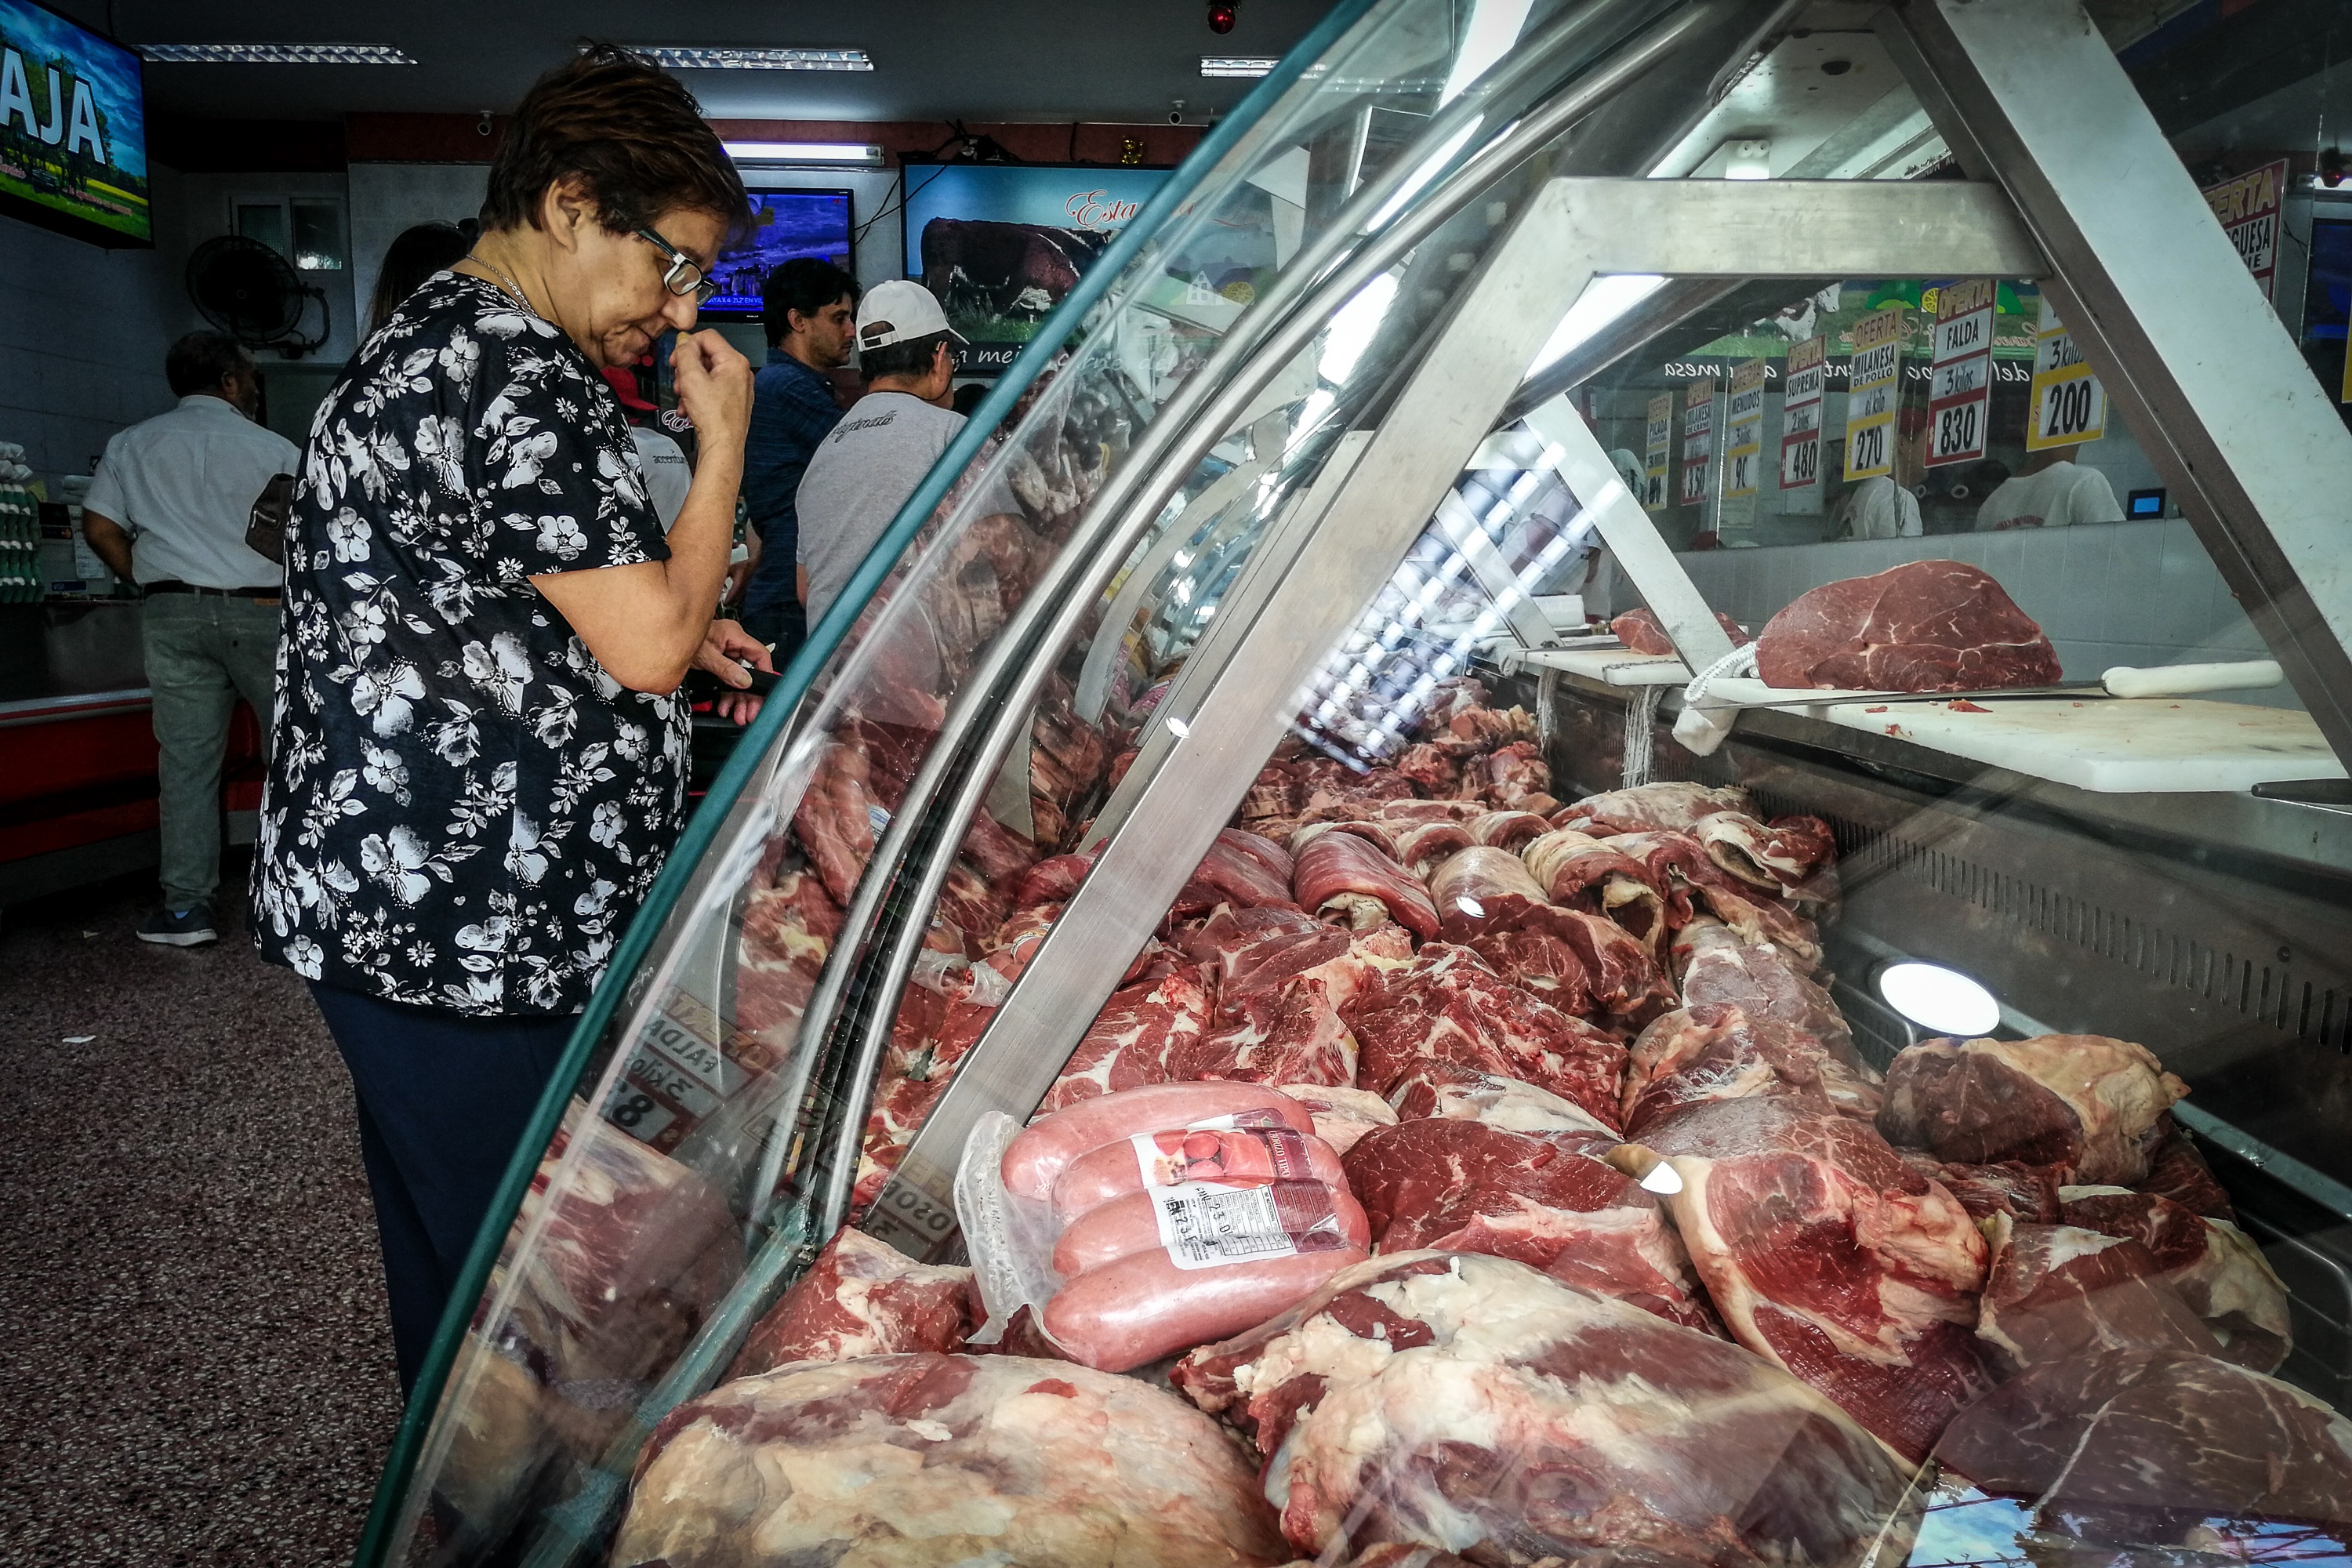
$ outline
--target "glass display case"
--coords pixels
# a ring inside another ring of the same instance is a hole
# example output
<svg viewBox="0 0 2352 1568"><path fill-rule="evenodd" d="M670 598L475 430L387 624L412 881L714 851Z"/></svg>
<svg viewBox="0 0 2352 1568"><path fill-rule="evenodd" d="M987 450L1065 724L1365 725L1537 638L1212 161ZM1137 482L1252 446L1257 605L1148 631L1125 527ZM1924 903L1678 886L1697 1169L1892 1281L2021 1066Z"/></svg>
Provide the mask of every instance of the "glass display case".
<svg viewBox="0 0 2352 1568"><path fill-rule="evenodd" d="M2342 576L2352 436L2092 22L2047 0L1343 5L1213 136L1039 334L814 636L698 817L590 1009L421 1380L361 1556L412 1563L2200 1563L2343 1560L2352 1543L2352 589ZM1203 289L1185 265L1221 226L1268 236L1246 285Z"/></svg>

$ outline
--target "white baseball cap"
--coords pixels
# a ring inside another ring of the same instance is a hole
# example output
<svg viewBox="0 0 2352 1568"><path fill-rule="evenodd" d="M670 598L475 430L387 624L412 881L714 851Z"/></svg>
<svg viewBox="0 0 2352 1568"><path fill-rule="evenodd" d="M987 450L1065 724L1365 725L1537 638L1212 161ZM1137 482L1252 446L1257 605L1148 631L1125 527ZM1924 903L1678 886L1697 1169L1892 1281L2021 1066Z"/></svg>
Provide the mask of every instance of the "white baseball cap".
<svg viewBox="0 0 2352 1568"><path fill-rule="evenodd" d="M963 345L968 341L950 328L937 299L920 284L905 279L880 282L863 296L856 316L857 346L864 351L945 332L955 344Z"/></svg>

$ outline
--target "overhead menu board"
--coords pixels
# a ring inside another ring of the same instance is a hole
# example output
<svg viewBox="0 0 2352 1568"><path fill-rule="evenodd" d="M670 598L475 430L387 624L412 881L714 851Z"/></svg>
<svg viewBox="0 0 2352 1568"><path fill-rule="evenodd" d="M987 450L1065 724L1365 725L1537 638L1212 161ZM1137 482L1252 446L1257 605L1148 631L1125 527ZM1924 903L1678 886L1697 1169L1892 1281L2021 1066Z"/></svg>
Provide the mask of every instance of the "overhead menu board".
<svg viewBox="0 0 2352 1568"><path fill-rule="evenodd" d="M1723 493L1727 500L1755 495L1758 491L1766 366L1761 359L1750 359L1736 366L1728 379L1724 489Z"/></svg>
<svg viewBox="0 0 2352 1568"><path fill-rule="evenodd" d="M1926 464L1930 467L1979 458L1986 455L1996 289L1990 279L1971 279L1947 283L1938 291L1931 364Z"/></svg>
<svg viewBox="0 0 2352 1568"><path fill-rule="evenodd" d="M1668 505L1667 480L1670 461L1674 396L1669 391L1650 398L1646 410L1643 505L1652 511L1663 510Z"/></svg>
<svg viewBox="0 0 2352 1568"><path fill-rule="evenodd" d="M2289 162L2283 158L2201 190L2217 218L2268 300L2273 298L2284 195L2288 174Z"/></svg>
<svg viewBox="0 0 2352 1568"><path fill-rule="evenodd" d="M2103 388L2082 357L2045 295L2041 303L2041 325L2037 334L2025 443L2029 452L2096 440L2104 436L2105 401Z"/></svg>
<svg viewBox="0 0 2352 1568"><path fill-rule="evenodd" d="M1847 482L1891 474L1894 464L1894 433L1899 379L1904 307L1898 302L1864 316L1853 328L1843 477Z"/></svg>
<svg viewBox="0 0 2352 1568"><path fill-rule="evenodd" d="M1808 489L1818 484L1826 338L1817 335L1791 344L1787 354L1783 392L1783 416L1780 454L1780 486L1783 490Z"/></svg>
<svg viewBox="0 0 2352 1568"><path fill-rule="evenodd" d="M141 62L133 53L26 0L0 0L0 211L107 247L152 244L152 226L143 123L143 82Z"/></svg>
<svg viewBox="0 0 2352 1568"><path fill-rule="evenodd" d="M1684 403L1684 430L1681 479L1678 501L1686 506L1705 500L1707 489L1708 470L1714 453L1714 430L1713 424L1715 381L1710 377L1695 383L1685 389Z"/></svg>

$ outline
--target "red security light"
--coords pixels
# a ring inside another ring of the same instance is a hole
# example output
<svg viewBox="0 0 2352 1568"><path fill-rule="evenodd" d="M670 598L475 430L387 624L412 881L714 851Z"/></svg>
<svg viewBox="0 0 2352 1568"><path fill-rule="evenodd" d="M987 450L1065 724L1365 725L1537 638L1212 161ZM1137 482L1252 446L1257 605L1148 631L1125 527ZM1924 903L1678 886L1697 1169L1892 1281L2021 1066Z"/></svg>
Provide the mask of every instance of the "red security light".
<svg viewBox="0 0 2352 1568"><path fill-rule="evenodd" d="M1207 24L1212 32L1220 35L1231 33L1237 20L1237 5L1234 0L1212 0L1207 8Z"/></svg>

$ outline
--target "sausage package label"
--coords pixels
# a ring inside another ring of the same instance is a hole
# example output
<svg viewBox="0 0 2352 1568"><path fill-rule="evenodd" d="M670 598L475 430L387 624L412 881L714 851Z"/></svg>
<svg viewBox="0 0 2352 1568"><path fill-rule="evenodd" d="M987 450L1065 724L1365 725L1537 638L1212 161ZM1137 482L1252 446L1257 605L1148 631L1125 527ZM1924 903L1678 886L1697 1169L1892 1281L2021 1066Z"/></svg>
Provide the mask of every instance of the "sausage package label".
<svg viewBox="0 0 2352 1568"><path fill-rule="evenodd" d="M1328 1188L1312 1175L1306 1139L1287 1127L1234 1127L1235 1118L1221 1118L1214 1123L1133 1136L1130 1140L1145 1183L1152 1194L1160 1244L1178 1268L1191 1270L1295 1256L1348 1245Z"/></svg>

